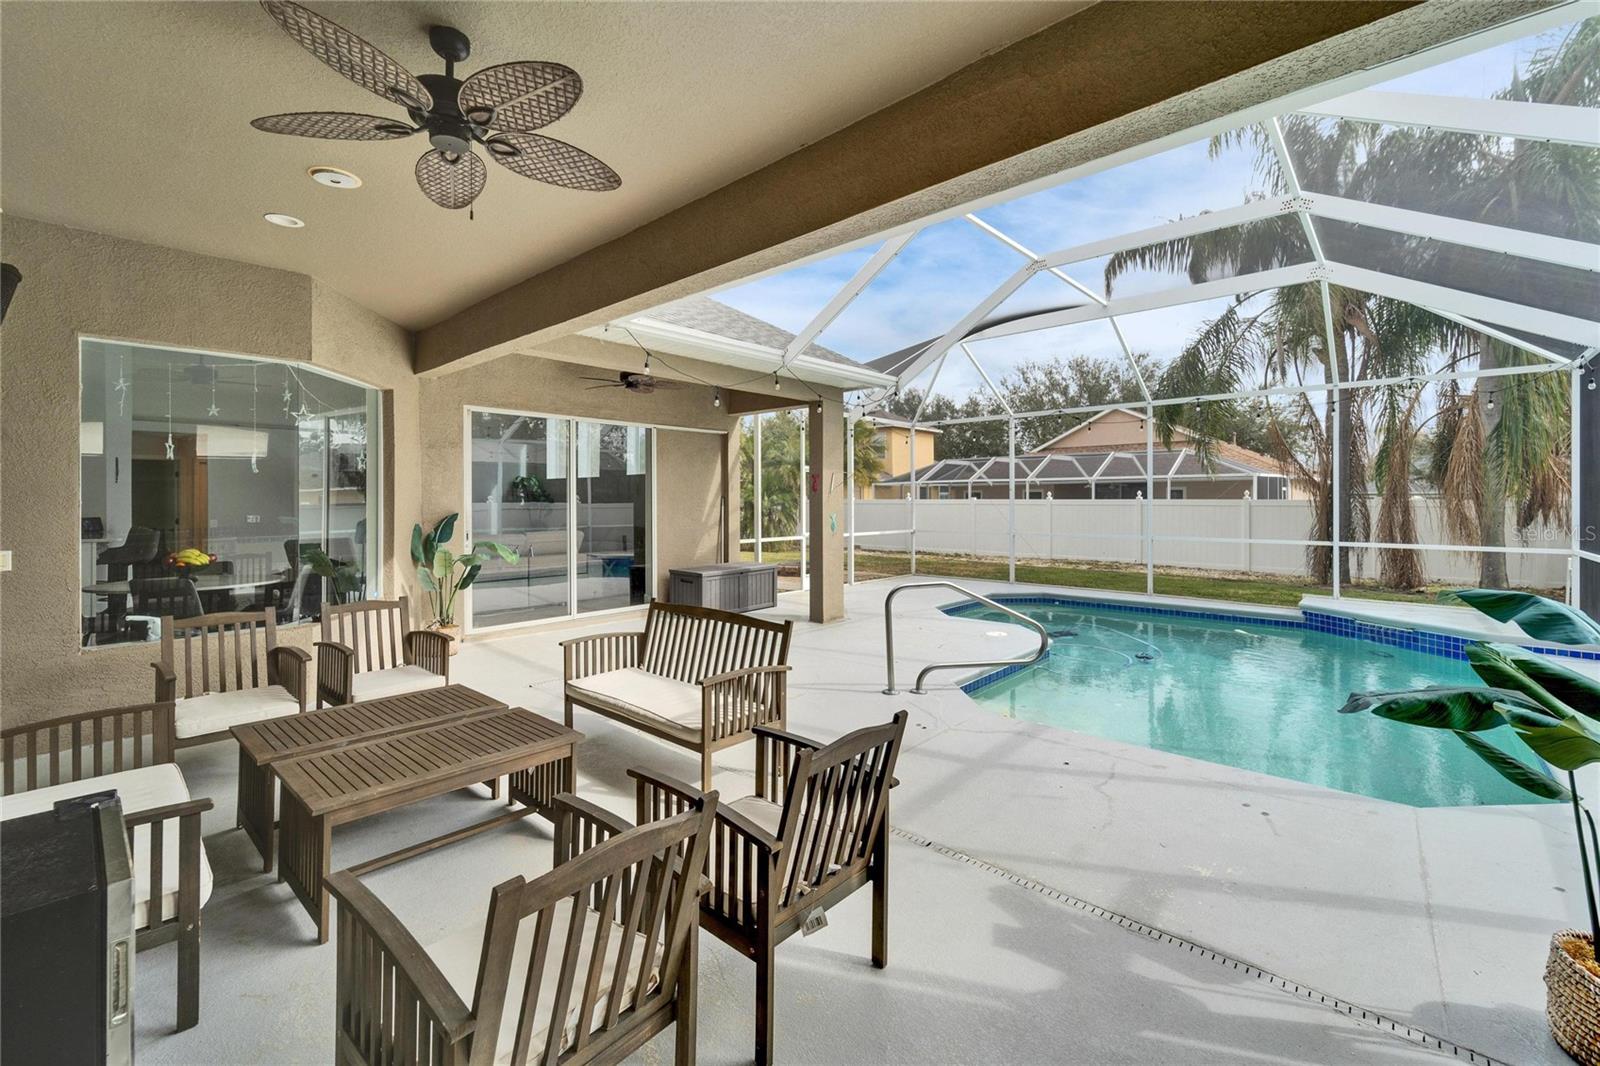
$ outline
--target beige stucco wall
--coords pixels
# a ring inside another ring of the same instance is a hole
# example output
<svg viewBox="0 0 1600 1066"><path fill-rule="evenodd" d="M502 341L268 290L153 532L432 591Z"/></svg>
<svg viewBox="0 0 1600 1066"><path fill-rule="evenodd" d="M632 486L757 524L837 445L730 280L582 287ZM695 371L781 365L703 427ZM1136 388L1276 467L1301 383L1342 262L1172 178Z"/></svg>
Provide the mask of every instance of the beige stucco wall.
<svg viewBox="0 0 1600 1066"><path fill-rule="evenodd" d="M691 384L646 395L588 387L595 370L573 358L630 364L636 357L594 342L545 357L519 354L428 378L413 376L411 334L307 276L64 228L6 214L0 221L0 245L24 277L0 336L0 544L14 553L14 570L0 576L0 720L9 725L81 709L146 701L152 695L151 644L82 649L79 590L78 337L93 336L311 363L382 390L384 409L382 571L385 594L416 593L408 556L412 525L462 508L464 408L471 405L574 417L636 422L664 427L657 444L656 596L664 595L668 568L720 560L729 535L722 503L736 459L735 417L713 404L711 389ZM310 625L280 629L280 642L309 648L316 635ZM817 534L822 549L839 556L838 535ZM829 442L838 482L842 484L842 453ZM822 389L836 414L838 391Z"/></svg>
<svg viewBox="0 0 1600 1066"><path fill-rule="evenodd" d="M725 490L723 466L727 453L726 434L663 430L657 434L657 509L655 590L658 597L666 598L668 572L671 568L724 561L723 503Z"/></svg>
<svg viewBox="0 0 1600 1066"><path fill-rule="evenodd" d="M421 491L423 519L430 522L449 511L463 511L465 408L475 406L527 413L646 424L658 427L680 427L680 431L660 433L657 444L656 494L657 510L655 594L664 598L666 572L669 567L719 561L722 541L718 530L728 448L726 435L735 427L737 419L713 404L711 390L691 383L642 395L620 389L590 388L596 369L556 358L514 354L460 370L421 378Z"/></svg>
<svg viewBox="0 0 1600 1066"><path fill-rule="evenodd" d="M6 261L17 265L23 278L0 334L0 546L14 552L14 570L0 575L0 720L7 725L80 709L144 701L152 697L151 645L127 645L84 650L80 647L78 432L78 336L86 335L314 363L386 391L385 549L414 521L417 385L410 371L411 339L406 332L302 275L59 227L7 214L0 218L0 244ZM310 626L282 630L282 642L310 646ZM395 568L385 559L385 588L394 588Z"/></svg>

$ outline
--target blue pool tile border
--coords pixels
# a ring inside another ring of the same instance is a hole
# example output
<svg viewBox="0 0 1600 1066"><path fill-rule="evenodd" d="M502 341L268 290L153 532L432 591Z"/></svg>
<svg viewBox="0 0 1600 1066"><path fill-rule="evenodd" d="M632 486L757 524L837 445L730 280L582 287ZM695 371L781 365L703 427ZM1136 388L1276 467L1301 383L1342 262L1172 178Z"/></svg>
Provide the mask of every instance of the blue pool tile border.
<svg viewBox="0 0 1600 1066"><path fill-rule="evenodd" d="M1299 618L1285 618L1163 607L1053 595L1002 595L991 597L1005 605L1051 605L1161 617L1175 617L1277 628L1309 630L1462 661L1466 661L1466 647L1476 639L1423 630L1384 625L1339 615L1301 610ZM959 686L971 695L1027 668L1029 664L1013 664L971 679ZM1531 652L1558 657L1600 662L1600 651L1545 645L1522 645ZM981 612L983 604L970 601L941 609L952 617Z"/></svg>

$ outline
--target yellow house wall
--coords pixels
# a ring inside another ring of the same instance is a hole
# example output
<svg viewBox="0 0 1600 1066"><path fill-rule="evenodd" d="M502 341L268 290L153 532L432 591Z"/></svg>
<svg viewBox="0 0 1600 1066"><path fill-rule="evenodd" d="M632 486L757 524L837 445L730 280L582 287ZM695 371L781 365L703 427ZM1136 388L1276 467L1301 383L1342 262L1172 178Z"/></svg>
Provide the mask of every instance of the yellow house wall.
<svg viewBox="0 0 1600 1066"><path fill-rule="evenodd" d="M878 426L874 431L884 446L884 478L907 473L911 468L911 431L908 427ZM916 467L924 468L937 458L937 442L940 435L930 430L918 429L916 433ZM858 480L856 487L857 498L886 498L863 480Z"/></svg>

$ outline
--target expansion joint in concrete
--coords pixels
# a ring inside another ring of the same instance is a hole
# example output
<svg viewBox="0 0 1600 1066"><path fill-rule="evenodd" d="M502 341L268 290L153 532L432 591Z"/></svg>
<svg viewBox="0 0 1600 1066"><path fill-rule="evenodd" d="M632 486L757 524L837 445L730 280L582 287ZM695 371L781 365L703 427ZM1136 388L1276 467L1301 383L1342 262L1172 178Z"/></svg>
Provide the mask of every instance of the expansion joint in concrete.
<svg viewBox="0 0 1600 1066"><path fill-rule="evenodd" d="M1114 924L1143 937L1181 949L1270 985L1283 992L1306 999L1365 1023L1384 1033L1412 1044L1451 1055L1475 1066L1509 1066L1502 1061L1371 1009L1352 1003L1167 931L1103 907L1013 871L901 828L890 827L894 836L1002 878L1054 901Z"/></svg>

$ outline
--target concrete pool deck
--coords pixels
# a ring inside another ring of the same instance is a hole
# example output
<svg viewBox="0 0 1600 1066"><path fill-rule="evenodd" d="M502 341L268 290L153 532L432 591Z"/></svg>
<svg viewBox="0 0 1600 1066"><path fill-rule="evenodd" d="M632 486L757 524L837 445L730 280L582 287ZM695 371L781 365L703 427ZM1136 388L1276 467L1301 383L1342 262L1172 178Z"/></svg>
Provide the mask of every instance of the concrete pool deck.
<svg viewBox="0 0 1600 1066"><path fill-rule="evenodd" d="M925 695L884 696L882 597L908 577L847 588L848 619L822 627L803 622L803 599L787 594L768 616L796 618L789 728L824 739L909 707L911 718L894 797L890 968L874 972L866 961L868 907L864 893L834 910L828 929L780 949L776 1046L779 1062L1372 1062L1437 1060L1421 1032L1505 1062L1567 1062L1544 1028L1542 970L1550 933L1583 920L1582 891L1565 807L1411 808L1006 718L962 694L950 673ZM308 921L285 887L263 875L232 819L235 754L227 742L179 754L193 793L215 798L205 842L219 885L204 914L202 1022L195 1031L171 1035L172 947L140 954L140 1058L148 1062L328 1062L332 1047L333 946L312 946ZM515 873L534 875L549 867L549 826L535 821L381 871L365 880L426 942L464 924L480 926L490 887ZM581 632L638 627L613 618L603 624L469 642L453 664L453 678L535 711L560 715L560 639ZM948 617L937 609L955 594L910 591L896 605L902 685L929 661L1014 654L1029 646L1029 630ZM580 711L579 791L618 811L632 810L625 768L638 764L692 779L698 766L690 754ZM748 963L703 935L701 1061L748 1062L753 974ZM461 793L350 827L334 844L342 866L483 816L482 804ZM717 758L717 786L730 798L751 792L749 752ZM637 1062L669 1061L670 1032L640 1050ZM1038 588L963 580L984 593Z"/></svg>

